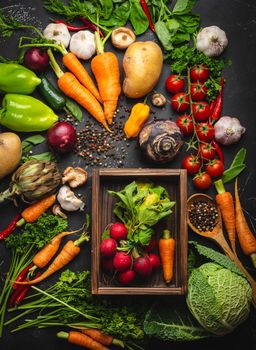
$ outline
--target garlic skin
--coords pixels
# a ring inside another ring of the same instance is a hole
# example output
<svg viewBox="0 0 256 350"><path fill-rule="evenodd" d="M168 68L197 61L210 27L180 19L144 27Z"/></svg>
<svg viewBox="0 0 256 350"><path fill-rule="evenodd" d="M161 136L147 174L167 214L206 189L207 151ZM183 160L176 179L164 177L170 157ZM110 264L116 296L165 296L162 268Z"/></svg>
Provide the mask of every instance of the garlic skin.
<svg viewBox="0 0 256 350"><path fill-rule="evenodd" d="M83 210L85 203L81 200L75 196L74 192L72 192L68 186L64 185L59 190L57 197L57 199L60 204L61 208L67 211L72 211Z"/></svg>
<svg viewBox="0 0 256 350"><path fill-rule="evenodd" d="M65 24L61 23L56 23L58 24L52 23L50 23L44 30L43 32L44 36L48 39L53 40L58 44L63 44L65 48L67 48L69 44L71 36Z"/></svg>
<svg viewBox="0 0 256 350"><path fill-rule="evenodd" d="M215 137L216 141L217 141L223 145L230 145L239 141L241 137L245 132L246 128L241 125L239 119L234 117L227 116L223 116L218 120L214 126L215 132Z"/></svg>
<svg viewBox="0 0 256 350"><path fill-rule="evenodd" d="M196 41L196 46L197 50L203 52L206 56L211 57L215 57L220 55L228 45L228 40L225 32L217 26L213 25L213 26L206 27L204 28L198 33Z"/></svg>
<svg viewBox="0 0 256 350"><path fill-rule="evenodd" d="M96 48L94 34L87 30L83 30L79 31L73 35L72 36L70 42L70 51L78 57L78 58L86 60L90 59L96 52Z"/></svg>

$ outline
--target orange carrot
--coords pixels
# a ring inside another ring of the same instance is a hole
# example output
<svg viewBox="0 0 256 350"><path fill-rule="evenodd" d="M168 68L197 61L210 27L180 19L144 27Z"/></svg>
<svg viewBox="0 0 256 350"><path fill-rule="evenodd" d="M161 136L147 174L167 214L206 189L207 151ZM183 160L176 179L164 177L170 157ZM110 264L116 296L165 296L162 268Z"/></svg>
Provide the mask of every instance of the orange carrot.
<svg viewBox="0 0 256 350"><path fill-rule="evenodd" d="M117 105L119 96L121 92L120 75L118 60L116 56L113 52L104 52L103 42L101 41L99 33L95 32L95 36L97 51L97 56L94 57L91 62L91 67L97 82L100 94L103 101L104 107L104 111L105 117L108 123L111 124Z"/></svg>
<svg viewBox="0 0 256 350"><path fill-rule="evenodd" d="M235 221L236 225L236 229L240 245L244 254L246 255L250 255L250 257L255 268L256 266L256 239L249 227L245 218L241 204L238 191L238 181L236 177L235 186L235 203L236 219Z"/></svg>
<svg viewBox="0 0 256 350"><path fill-rule="evenodd" d="M98 90L92 79L82 64L74 54L70 52L69 52L65 54L64 54L62 60L63 64L67 67L69 71L71 71L80 82L80 83L88 89L94 96L98 101L102 102L102 100Z"/></svg>
<svg viewBox="0 0 256 350"><path fill-rule="evenodd" d="M16 226L20 226L27 222L31 223L36 221L45 211L53 205L56 199L56 194L54 194L46 197L31 205L22 211L21 215L23 219L22 219L17 222Z"/></svg>
<svg viewBox="0 0 256 350"><path fill-rule="evenodd" d="M113 344L119 346L124 347L124 343L110 335L108 335L104 333L98 329L83 328L85 329L80 329L83 334L85 334L103 345L109 345Z"/></svg>
<svg viewBox="0 0 256 350"><path fill-rule="evenodd" d="M57 337L63 339L67 339L69 343L75 344L80 346L85 347L92 350L108 350L110 349L106 347L100 343L86 335L80 332L76 331L70 331L69 333L61 331L57 333Z"/></svg>
<svg viewBox="0 0 256 350"><path fill-rule="evenodd" d="M83 233L80 237L80 238L73 242L72 240L71 240L66 243L61 251L43 274L37 278L33 280L24 282L15 282L18 284L32 285L40 282L44 280L65 266L75 258L80 252L80 244L84 242L89 240L89 238L88 234Z"/></svg>
<svg viewBox="0 0 256 350"><path fill-rule="evenodd" d="M104 113L100 104L90 91L83 86L72 73L68 72L63 72L60 68L55 59L51 51L48 49L48 54L50 58L52 67L54 71L58 78L58 85L62 92L67 96L73 99L77 102L83 107L100 123L109 131L110 131L105 118Z"/></svg>
<svg viewBox="0 0 256 350"><path fill-rule="evenodd" d="M235 209L233 197L231 193L226 191L224 187L223 183L221 179L218 180L214 182L215 186L216 189L218 193L215 198L216 198L216 202L220 209L225 227L227 231L232 250L236 255L236 235L235 214Z"/></svg>
<svg viewBox="0 0 256 350"><path fill-rule="evenodd" d="M170 231L168 230L164 230L163 232L163 236L159 241L159 252L161 260L163 272L164 279L166 283L170 283L173 277L174 264L175 250L175 241L174 239L170 237Z"/></svg>

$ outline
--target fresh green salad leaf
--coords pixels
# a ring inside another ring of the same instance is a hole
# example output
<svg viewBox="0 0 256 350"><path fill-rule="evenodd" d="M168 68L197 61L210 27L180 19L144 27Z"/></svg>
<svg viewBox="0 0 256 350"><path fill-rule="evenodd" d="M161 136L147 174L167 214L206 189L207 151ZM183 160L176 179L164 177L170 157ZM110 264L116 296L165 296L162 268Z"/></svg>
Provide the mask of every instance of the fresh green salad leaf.
<svg viewBox="0 0 256 350"><path fill-rule="evenodd" d="M23 140L21 146L22 144L22 149L23 153L27 152L31 150L33 146L40 144L45 141L45 137L42 137L44 136L37 134L39 135L34 135L27 138Z"/></svg>
<svg viewBox="0 0 256 350"><path fill-rule="evenodd" d="M173 9L173 14L176 14L183 15L191 12L196 2L196 0L177 0Z"/></svg>
<svg viewBox="0 0 256 350"><path fill-rule="evenodd" d="M125 26L129 18L130 14L130 2L128 1L122 1L122 3L114 9L112 14L110 18L108 20L102 19L101 22L104 26L111 27L118 27Z"/></svg>
<svg viewBox="0 0 256 350"><path fill-rule="evenodd" d="M148 28L149 27L149 23L147 17L144 12L140 4L140 1L138 0L131 0L131 4L130 15L129 19L133 27L136 34L137 35L143 34Z"/></svg>

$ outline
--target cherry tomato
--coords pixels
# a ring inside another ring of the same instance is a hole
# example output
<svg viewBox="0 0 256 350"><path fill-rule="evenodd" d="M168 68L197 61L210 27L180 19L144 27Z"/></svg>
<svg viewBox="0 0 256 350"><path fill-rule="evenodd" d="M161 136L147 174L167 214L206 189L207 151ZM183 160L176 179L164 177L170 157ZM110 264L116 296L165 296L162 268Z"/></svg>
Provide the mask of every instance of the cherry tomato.
<svg viewBox="0 0 256 350"><path fill-rule="evenodd" d="M192 134L194 130L194 126L193 124L192 117L189 115L183 114L185 115L180 115L176 120L176 124L177 124L181 131L184 136L188 136Z"/></svg>
<svg viewBox="0 0 256 350"><path fill-rule="evenodd" d="M190 91L192 100L197 101L201 101L205 99L207 95L207 87L203 84L199 82L195 83L192 83L191 86Z"/></svg>
<svg viewBox="0 0 256 350"><path fill-rule="evenodd" d="M216 155L216 151L214 147L209 143L201 143L199 147L200 147L200 153L203 160L204 161L208 161L214 159L215 155Z"/></svg>
<svg viewBox="0 0 256 350"><path fill-rule="evenodd" d="M212 182L211 178L209 174L205 172L204 172L196 175L193 179L193 183L195 187L201 190L206 190L210 187Z"/></svg>
<svg viewBox="0 0 256 350"><path fill-rule="evenodd" d="M178 92L180 93L176 93L171 99L171 104L173 109L178 112L182 112L186 111L189 107L190 106L189 101L189 97L187 93L183 92Z"/></svg>
<svg viewBox="0 0 256 350"><path fill-rule="evenodd" d="M214 159L214 160L209 162L206 166L206 170L208 174L212 177L219 177L223 174L224 170L224 165L222 161L218 159Z"/></svg>
<svg viewBox="0 0 256 350"><path fill-rule="evenodd" d="M188 174L194 174L198 173L199 170L201 166L201 162L199 158L196 156L191 154L185 157L182 162L182 168L187 170Z"/></svg>
<svg viewBox="0 0 256 350"><path fill-rule="evenodd" d="M199 122L203 122L208 120L210 114L210 110L209 105L207 102L203 101L199 102L197 102L193 103L192 108L193 113L195 120L195 121Z"/></svg>
<svg viewBox="0 0 256 350"><path fill-rule="evenodd" d="M214 135L214 128L211 124L207 123L200 123L196 125L196 132L198 137L200 141L206 142L210 142L213 139Z"/></svg>
<svg viewBox="0 0 256 350"><path fill-rule="evenodd" d="M185 81L180 75L176 74L173 74L168 77L167 78L165 82L165 86L167 91L172 94L175 94L183 90L184 89Z"/></svg>
<svg viewBox="0 0 256 350"><path fill-rule="evenodd" d="M202 83L203 83L209 78L210 72L209 68L202 64L200 64L191 68L190 75L191 81L194 82L198 81Z"/></svg>

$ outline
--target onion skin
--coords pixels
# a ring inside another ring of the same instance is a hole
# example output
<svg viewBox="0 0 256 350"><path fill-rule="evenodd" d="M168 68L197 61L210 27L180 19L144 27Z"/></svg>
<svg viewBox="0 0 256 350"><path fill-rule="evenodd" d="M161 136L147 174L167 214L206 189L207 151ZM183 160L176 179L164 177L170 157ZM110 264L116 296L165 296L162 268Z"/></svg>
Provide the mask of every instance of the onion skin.
<svg viewBox="0 0 256 350"><path fill-rule="evenodd" d="M27 50L24 56L24 65L28 68L35 72L39 73L44 71L48 68L49 64L49 57L46 51L41 48L33 47Z"/></svg>
<svg viewBox="0 0 256 350"><path fill-rule="evenodd" d="M47 140L49 145L55 150L61 153L65 153L71 151L75 145L76 141L76 131L74 127L69 123L65 122L56 122L49 130L48 128L47 136Z"/></svg>

